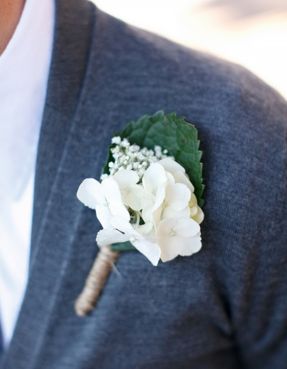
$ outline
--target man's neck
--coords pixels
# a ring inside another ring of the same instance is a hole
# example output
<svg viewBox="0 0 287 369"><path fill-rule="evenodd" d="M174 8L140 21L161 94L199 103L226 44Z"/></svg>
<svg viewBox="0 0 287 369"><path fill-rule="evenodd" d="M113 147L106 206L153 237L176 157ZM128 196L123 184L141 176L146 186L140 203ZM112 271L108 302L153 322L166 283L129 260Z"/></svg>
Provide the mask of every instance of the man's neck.
<svg viewBox="0 0 287 369"><path fill-rule="evenodd" d="M0 0L0 55L2 54L9 42L12 37L15 30L20 19L25 2L25 0Z"/></svg>

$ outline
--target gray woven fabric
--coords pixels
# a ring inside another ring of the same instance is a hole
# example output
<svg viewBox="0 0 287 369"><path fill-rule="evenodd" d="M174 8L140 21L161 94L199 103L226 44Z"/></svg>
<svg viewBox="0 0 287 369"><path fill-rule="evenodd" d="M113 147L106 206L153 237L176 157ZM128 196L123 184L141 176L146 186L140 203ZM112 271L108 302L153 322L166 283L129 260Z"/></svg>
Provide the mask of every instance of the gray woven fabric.
<svg viewBox="0 0 287 369"><path fill-rule="evenodd" d="M287 280L286 139L287 107L283 98L243 68L185 48L129 26L97 10L89 3L79 0L58 0L55 44L46 106L38 152L30 275L27 291L9 351L5 354L1 369L180 369L188 368L201 369L287 369ZM197 124L201 140L206 188L205 219L202 227L203 250L194 256L176 259L155 268L139 253L128 252L121 255L117 265L120 275L113 273L95 310L86 318L78 318L74 313L73 304L82 287L96 254L95 235L99 227L93 212L82 205L75 196L79 184L85 177L98 177L106 157L107 148L112 134L131 120L159 110L174 111Z"/></svg>

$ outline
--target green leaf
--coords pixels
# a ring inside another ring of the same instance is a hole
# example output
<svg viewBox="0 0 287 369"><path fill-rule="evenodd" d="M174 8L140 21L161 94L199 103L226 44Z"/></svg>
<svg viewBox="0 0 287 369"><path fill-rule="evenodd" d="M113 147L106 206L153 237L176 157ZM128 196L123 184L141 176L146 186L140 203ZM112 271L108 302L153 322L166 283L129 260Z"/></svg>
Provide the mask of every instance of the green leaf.
<svg viewBox="0 0 287 369"><path fill-rule="evenodd" d="M178 163L184 167L191 181L195 188L195 192L199 205L203 207L203 194L204 188L202 176L202 164L201 162L202 152L199 148L200 144L198 137L198 132L196 128L192 123L188 122L183 118L176 115L176 113L165 114L162 110L151 116L145 115L135 121L130 122L123 131L118 134L121 138L127 138L131 144L137 144L141 147L146 147L153 150L157 144L168 151L169 155L172 155Z"/></svg>
<svg viewBox="0 0 287 369"><path fill-rule="evenodd" d="M115 243L111 245L111 249L114 251L120 252L125 251L137 251L137 250L131 243L127 241L128 242L116 243Z"/></svg>

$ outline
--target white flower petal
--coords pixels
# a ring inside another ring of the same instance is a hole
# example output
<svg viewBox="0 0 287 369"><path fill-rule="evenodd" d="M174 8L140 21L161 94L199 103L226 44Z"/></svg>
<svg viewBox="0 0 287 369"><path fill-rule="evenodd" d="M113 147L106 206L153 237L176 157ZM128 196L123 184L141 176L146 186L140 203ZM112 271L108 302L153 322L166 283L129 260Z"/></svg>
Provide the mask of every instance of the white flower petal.
<svg viewBox="0 0 287 369"><path fill-rule="evenodd" d="M151 242L143 238L132 238L134 239L130 239L130 241L139 252L140 252L155 266L157 265L160 259L161 250L158 244Z"/></svg>
<svg viewBox="0 0 287 369"><path fill-rule="evenodd" d="M190 218L185 218L177 219L176 217L175 222L176 222L173 228L177 235L181 237L187 237L185 238L193 237L200 232L200 227L198 223L192 219Z"/></svg>
<svg viewBox="0 0 287 369"><path fill-rule="evenodd" d="M161 218L162 220L172 218L189 218L190 216L190 209L188 206L181 210L177 211L176 211L171 207L167 206L169 207L164 208L162 212Z"/></svg>
<svg viewBox="0 0 287 369"><path fill-rule="evenodd" d="M194 187L186 173L179 172L175 172L177 173L174 173L174 178L176 183L182 183L186 185L193 194L194 190Z"/></svg>
<svg viewBox="0 0 287 369"><path fill-rule="evenodd" d="M162 239L160 243L161 253L160 259L164 262L166 262L172 260L178 256L179 256L179 248L180 250L179 244L180 240L176 237L174 237L170 238Z"/></svg>
<svg viewBox="0 0 287 369"><path fill-rule="evenodd" d="M131 224L126 222L122 219L117 218L113 218L111 222L115 228L124 233L125 233L129 240L137 250L143 254L153 265L157 265L160 258L160 253L161 253L159 245L155 243L150 241L144 237L138 232L135 230Z"/></svg>
<svg viewBox="0 0 287 369"><path fill-rule="evenodd" d="M133 234L134 230L134 229L130 223L124 219L119 217L111 217L111 221L110 219L113 228L117 229L123 233L127 234L128 235Z"/></svg>
<svg viewBox="0 0 287 369"><path fill-rule="evenodd" d="M114 243L119 243L128 241L128 236L115 229L111 228L107 228L99 231L97 235L96 240L99 246L105 246L110 245Z"/></svg>
<svg viewBox="0 0 287 369"><path fill-rule="evenodd" d="M96 213L97 217L103 228L105 228L110 227L110 223L111 213L107 204L107 203L104 205L100 205L96 206Z"/></svg>
<svg viewBox="0 0 287 369"><path fill-rule="evenodd" d="M79 187L77 194L78 199L86 206L94 210L96 210L97 218L104 228L109 226L109 221L111 214L105 196L103 189L101 185L96 179L88 178L83 181Z"/></svg>
<svg viewBox="0 0 287 369"><path fill-rule="evenodd" d="M197 211L193 216L192 214L192 219L193 219L199 224L201 224L203 222L204 218L204 214L202 210L198 205L197 207Z"/></svg>
<svg viewBox="0 0 287 369"><path fill-rule="evenodd" d="M145 205L145 204L150 203L150 199L151 195L147 193L141 185L131 185L133 186L126 187L122 192L124 202L127 206L136 211L138 211L142 210Z"/></svg>
<svg viewBox="0 0 287 369"><path fill-rule="evenodd" d="M140 211L148 200L147 198L148 194L144 189L142 185L137 184L139 180L139 176L135 171L131 170L127 170L123 169L118 171L113 177L115 179L119 186L123 201L126 206L131 208L136 211Z"/></svg>
<svg viewBox="0 0 287 369"><path fill-rule="evenodd" d="M128 221L130 220L130 216L128 211L124 205L122 199L119 187L117 183L113 178L109 176L102 181L101 185L103 189L108 205L111 215L120 217Z"/></svg>
<svg viewBox="0 0 287 369"><path fill-rule="evenodd" d="M156 195L150 203L143 207L142 213L142 217L145 223L153 222L154 226L156 227L161 218L162 212L163 203L165 198L165 188L160 188Z"/></svg>
<svg viewBox="0 0 287 369"><path fill-rule="evenodd" d="M172 174L176 183L182 183L186 185L192 193L193 191L194 193L194 187L191 182L185 171L184 167L183 167L173 159L171 158L165 158L161 160L158 163L163 166L165 170Z"/></svg>
<svg viewBox="0 0 287 369"><path fill-rule="evenodd" d="M200 232L197 235L190 238L182 238L181 241L181 246L180 255L183 256L190 256L199 251L202 247L201 237Z"/></svg>
<svg viewBox="0 0 287 369"><path fill-rule="evenodd" d="M86 178L80 185L77 192L77 198L86 206L94 210L95 210L97 205L102 205L106 202L104 193L101 187L101 184L96 180L92 178Z"/></svg>
<svg viewBox="0 0 287 369"><path fill-rule="evenodd" d="M145 222L153 222L156 227L160 219L162 210L161 210L166 194L166 187L168 182L168 178L164 168L156 163L152 163L149 167L144 174L143 179L143 186L146 191L152 196L151 201L147 201L147 202L143 208L142 217Z"/></svg>
<svg viewBox="0 0 287 369"><path fill-rule="evenodd" d="M152 193L152 194L156 194L159 188L161 188L166 185L167 182L167 178L166 173L163 167L157 163L152 163L145 172L143 176L142 181L144 187L146 191Z"/></svg>
<svg viewBox="0 0 287 369"><path fill-rule="evenodd" d="M167 158L162 159L157 163L163 166L165 170L166 170L172 174L179 171L180 172L185 173L185 170L183 166L182 166L172 158L169 157Z"/></svg>
<svg viewBox="0 0 287 369"><path fill-rule="evenodd" d="M200 233L195 236L190 238L178 237L169 238L165 243L164 247L161 247L162 250L161 255L161 259L164 263L171 260L178 256L190 256L196 253L201 249L202 245Z"/></svg>
<svg viewBox="0 0 287 369"><path fill-rule="evenodd" d="M120 170L116 172L113 176L113 177L119 185L120 189L134 185L138 183L139 181L139 177L136 171L132 170L120 169Z"/></svg>
<svg viewBox="0 0 287 369"><path fill-rule="evenodd" d="M181 183L177 183L172 185L168 185L166 189L166 194L165 201L167 204L167 206L171 207L175 211L179 211L187 207L191 197L191 193L187 186Z"/></svg>
<svg viewBox="0 0 287 369"><path fill-rule="evenodd" d="M191 255L196 252L201 248L200 231L200 226L196 222L189 218L182 218L180 219L175 218L171 219L163 220L159 225L157 235L157 242L159 243L161 250L161 260L165 262L173 259L179 255L188 256L186 255Z"/></svg>

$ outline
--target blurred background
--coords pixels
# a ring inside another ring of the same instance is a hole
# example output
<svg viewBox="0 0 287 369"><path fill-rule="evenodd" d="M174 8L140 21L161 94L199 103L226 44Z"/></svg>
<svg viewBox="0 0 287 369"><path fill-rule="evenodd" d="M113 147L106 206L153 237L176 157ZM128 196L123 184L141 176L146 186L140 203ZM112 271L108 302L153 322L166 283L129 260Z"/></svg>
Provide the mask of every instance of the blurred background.
<svg viewBox="0 0 287 369"><path fill-rule="evenodd" d="M275 88L287 99L287 0L93 0L99 8L129 23L154 32L184 45L210 52L226 59L236 62L245 66Z"/></svg>

